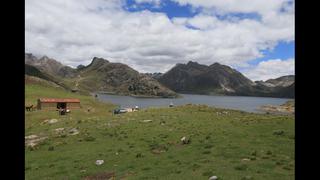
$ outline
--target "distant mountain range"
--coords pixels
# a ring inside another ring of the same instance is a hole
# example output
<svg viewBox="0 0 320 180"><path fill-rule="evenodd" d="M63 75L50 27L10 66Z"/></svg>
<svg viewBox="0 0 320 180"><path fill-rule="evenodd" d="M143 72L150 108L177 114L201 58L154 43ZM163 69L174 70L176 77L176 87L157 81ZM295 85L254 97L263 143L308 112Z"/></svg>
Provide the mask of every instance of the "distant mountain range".
<svg viewBox="0 0 320 180"><path fill-rule="evenodd" d="M256 81L255 83L236 70L231 68L228 66L217 63L215 63L209 66L190 61L186 64L178 64L170 70L157 78L159 82L176 92L183 93L206 94L220 94L231 95L254 96L279 97L283 97L294 98L294 75L280 77L276 79L272 79L265 81Z"/></svg>
<svg viewBox="0 0 320 180"><path fill-rule="evenodd" d="M93 92L101 92L144 97L178 97L177 93L167 88L161 84L155 79L139 72L124 64L118 63L112 63L102 58L94 57L91 63L87 66L81 66L76 69L63 65L55 60L45 57L38 59L31 54L26 54L25 57L26 69L30 69L30 66L40 71L32 74L40 78L48 79L54 82L58 79L69 87L69 89ZM31 76L30 71L26 72Z"/></svg>
<svg viewBox="0 0 320 180"><path fill-rule="evenodd" d="M26 74L48 80L60 85L66 89L76 89L82 91L96 92L98 91L126 95L152 97L178 97L177 93L208 94L236 95L251 96L282 97L294 98L294 75L280 77L276 79L272 79L265 81L258 81L254 82L249 79L239 72L225 65L215 63L209 66L199 64L191 61L186 64L178 64L166 73L141 73L122 63L113 63L101 58L95 57L88 66L79 65L76 69L66 66L55 60L45 56L38 59L38 58L29 53L25 53Z"/></svg>

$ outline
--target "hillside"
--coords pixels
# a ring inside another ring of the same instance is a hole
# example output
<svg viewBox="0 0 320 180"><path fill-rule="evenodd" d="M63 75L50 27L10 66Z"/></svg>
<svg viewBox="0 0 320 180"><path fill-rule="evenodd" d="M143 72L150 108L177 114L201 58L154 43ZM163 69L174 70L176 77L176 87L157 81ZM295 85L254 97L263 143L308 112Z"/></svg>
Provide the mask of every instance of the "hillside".
<svg viewBox="0 0 320 180"><path fill-rule="evenodd" d="M118 94L130 95L135 96L158 97L175 97L176 93L167 88L162 85L156 80L144 74L142 74L128 66L124 64L118 63L112 63L104 59L95 57L89 65L80 69L78 75L78 79L79 87L85 89L89 91L97 91L110 92Z"/></svg>
<svg viewBox="0 0 320 180"><path fill-rule="evenodd" d="M295 90L295 84L294 75L290 75L288 76L284 76L274 79L270 79L266 81L256 81L256 86L255 86L258 90L255 92L261 96L281 97L292 98L294 98Z"/></svg>
<svg viewBox="0 0 320 180"><path fill-rule="evenodd" d="M286 77L281 77L277 79L271 80L264 82L261 81L253 82L242 74L236 70L231 68L228 66L215 63L209 66L199 64L191 61L186 64L178 64L170 70L157 78L162 84L177 92L183 93L206 94L219 94L232 95L255 96L284 97L291 97L295 93L290 85L294 82L292 76Z"/></svg>
<svg viewBox="0 0 320 180"><path fill-rule="evenodd" d="M67 90L71 90L71 87L67 85L65 81L63 79L56 76L51 75L46 73L46 72L41 71L35 67L31 65L27 64L25 64L25 75L29 78L27 79L32 81L33 81L37 78L34 78L31 80L33 76L34 77L36 77L49 82L46 84L51 83L56 84L56 85L61 87ZM39 79L35 81L41 81Z"/></svg>
<svg viewBox="0 0 320 180"><path fill-rule="evenodd" d="M251 91L250 89L254 83L250 80L237 71L227 66L216 63L209 66L199 64L191 61L186 64L178 64L159 78L158 79L161 83L174 90L178 92L186 93L207 94L241 94L246 93Z"/></svg>
<svg viewBox="0 0 320 180"><path fill-rule="evenodd" d="M77 69L62 65L60 62L45 56L39 59L31 54L25 53L25 60L28 75L32 75L52 81L70 89L73 89L82 92L96 92L96 91L113 93L117 94L144 97L175 97L178 95L169 89L160 84L157 80L144 74L138 72L125 64L117 63L112 63L104 59L95 57L88 66L82 66Z"/></svg>
<svg viewBox="0 0 320 180"><path fill-rule="evenodd" d="M74 69L68 66L66 66L57 61L57 60L44 56L40 58L39 59L30 53L25 53L25 64L34 66L35 67L41 71L46 73L52 76L65 77L74 77L76 73L76 69Z"/></svg>
<svg viewBox="0 0 320 180"><path fill-rule="evenodd" d="M294 116L256 114L224 109L213 108L201 105L188 105L171 108L146 109L136 112L118 115L111 115L115 105L101 103L90 96L84 96L68 92L62 89L27 83L25 90L26 104L34 104L39 97L80 98L82 109L73 110L67 116L59 116L56 111L39 111L25 112L25 178L34 180L47 179L95 179L113 176L117 179L166 179L170 180L181 179L208 179L213 175L221 179L269 179L275 180L294 179L295 162L294 149ZM181 137L186 137L190 140L188 144L181 144ZM102 165L95 165L97 160L105 160Z"/></svg>

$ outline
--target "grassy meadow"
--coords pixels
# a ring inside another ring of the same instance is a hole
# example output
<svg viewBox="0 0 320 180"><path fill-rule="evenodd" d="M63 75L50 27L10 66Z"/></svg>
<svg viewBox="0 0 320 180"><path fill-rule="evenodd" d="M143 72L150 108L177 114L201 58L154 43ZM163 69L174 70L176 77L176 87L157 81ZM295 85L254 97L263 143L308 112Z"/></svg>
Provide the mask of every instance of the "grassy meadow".
<svg viewBox="0 0 320 180"><path fill-rule="evenodd" d="M240 180L244 179L265 180L289 180L294 179L294 143L295 139L294 128L294 117L286 115L257 114L231 110L214 108L203 105L187 105L170 108L157 108L143 109L137 112L115 115L111 114L116 105L99 102L94 97L79 95L56 88L39 84L26 84L25 91L25 98L26 104L36 104L36 100L41 97L54 97L58 98L71 97L80 99L82 108L77 110L73 110L69 115L59 116L57 111L48 111L42 110L29 112L25 111L25 136L35 135L46 138L33 147L25 147L25 176L26 180L61 179L92 179L96 176L111 173L115 174L116 179L133 179L137 180L150 179L194 179L205 180L214 175L220 180ZM182 144L180 140L184 136L191 140L189 144ZM103 165L95 165L96 160L104 160ZM53 123L48 123L53 119Z"/></svg>

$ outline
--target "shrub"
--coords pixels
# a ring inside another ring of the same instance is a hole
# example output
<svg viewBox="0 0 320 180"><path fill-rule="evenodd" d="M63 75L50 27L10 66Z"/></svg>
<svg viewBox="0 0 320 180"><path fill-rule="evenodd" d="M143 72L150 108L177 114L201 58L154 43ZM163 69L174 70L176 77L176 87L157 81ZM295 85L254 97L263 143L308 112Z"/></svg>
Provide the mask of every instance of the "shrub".
<svg viewBox="0 0 320 180"><path fill-rule="evenodd" d="M212 152L210 151L206 151L202 152L202 154L210 154Z"/></svg>
<svg viewBox="0 0 320 180"><path fill-rule="evenodd" d="M136 156L136 158L140 158L144 157L142 153L137 153Z"/></svg>
<svg viewBox="0 0 320 180"><path fill-rule="evenodd" d="M209 149L213 147L213 145L208 145L204 146L205 149Z"/></svg>
<svg viewBox="0 0 320 180"><path fill-rule="evenodd" d="M202 173L202 175L208 177L212 176L213 172L211 171L206 171Z"/></svg>
<svg viewBox="0 0 320 180"><path fill-rule="evenodd" d="M88 136L83 139L86 141L94 141L95 139L95 138L91 136Z"/></svg>
<svg viewBox="0 0 320 180"><path fill-rule="evenodd" d="M275 130L273 133L273 135L283 135L284 133L284 131L282 130Z"/></svg>
<svg viewBox="0 0 320 180"><path fill-rule="evenodd" d="M253 156L257 156L257 151L255 150L250 154Z"/></svg>
<svg viewBox="0 0 320 180"><path fill-rule="evenodd" d="M265 153L268 155L272 155L272 151L269 150Z"/></svg>
<svg viewBox="0 0 320 180"><path fill-rule="evenodd" d="M236 170L242 170L240 171L245 170L249 167L245 164L239 164L241 165L237 165L233 168Z"/></svg>

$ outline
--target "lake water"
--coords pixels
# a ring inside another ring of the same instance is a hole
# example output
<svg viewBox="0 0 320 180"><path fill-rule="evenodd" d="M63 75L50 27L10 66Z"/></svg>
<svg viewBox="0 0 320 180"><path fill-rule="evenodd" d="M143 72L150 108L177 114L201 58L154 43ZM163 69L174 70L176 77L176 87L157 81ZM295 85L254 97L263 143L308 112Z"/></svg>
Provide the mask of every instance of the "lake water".
<svg viewBox="0 0 320 180"><path fill-rule="evenodd" d="M169 98L139 98L128 96L124 96L104 94L98 94L98 99L105 102L110 102L114 104L118 105L122 108L129 107L139 106L139 108L160 107L168 107L171 102L175 105L182 105L190 103L195 104L205 104L211 106L232 109L241 110L249 112L262 112L257 109L263 105L280 105L291 99L281 98L258 97L236 96L225 96L201 95L181 94L182 98L171 99Z"/></svg>

